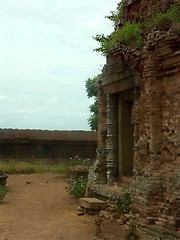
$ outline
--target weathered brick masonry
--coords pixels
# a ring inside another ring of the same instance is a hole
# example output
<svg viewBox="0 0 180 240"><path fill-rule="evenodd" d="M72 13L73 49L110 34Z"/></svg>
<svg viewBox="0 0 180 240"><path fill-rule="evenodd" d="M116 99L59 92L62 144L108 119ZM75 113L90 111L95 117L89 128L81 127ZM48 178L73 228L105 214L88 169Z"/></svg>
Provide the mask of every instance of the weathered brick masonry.
<svg viewBox="0 0 180 240"><path fill-rule="evenodd" d="M139 50L133 47L120 44L107 55L107 61L99 82L99 116L100 120L99 124L98 145L102 155L97 155L97 160L89 176L90 185L94 183L105 183L112 185L117 179L120 181L127 177L132 176L133 180L131 187L131 193L133 202L132 209L138 223L148 226L154 226L157 231L176 239L180 239L180 126L180 29L178 25L153 28L143 36L143 48ZM123 21L132 21L138 18L138 21L142 22L150 16L152 8L156 6L163 12L173 5L179 5L178 1L161 1L153 0L149 1L137 0L126 0L125 4ZM101 173L97 169L100 165Z"/></svg>
<svg viewBox="0 0 180 240"><path fill-rule="evenodd" d="M54 160L59 160L71 158L78 156L81 158L89 158L94 159L96 155L97 141L97 132L87 131L57 131L29 130L7 129L0 129L0 158L6 160L7 158L22 159L31 159L46 158Z"/></svg>

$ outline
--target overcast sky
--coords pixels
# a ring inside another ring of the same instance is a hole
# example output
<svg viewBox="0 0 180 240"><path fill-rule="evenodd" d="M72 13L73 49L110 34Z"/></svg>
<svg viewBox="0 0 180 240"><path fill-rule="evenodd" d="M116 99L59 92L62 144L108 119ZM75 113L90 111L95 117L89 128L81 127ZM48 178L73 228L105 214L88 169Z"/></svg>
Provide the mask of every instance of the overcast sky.
<svg viewBox="0 0 180 240"><path fill-rule="evenodd" d="M109 14L111 10L116 10L116 6L119 1L111 0L90 0L90 1L78 0L0 0L0 31L1 35L0 40L0 128L38 129L61 130L89 130L87 119L89 116L89 106L92 100L88 99L85 90L85 81L89 78L93 77L100 73L101 69L105 62L105 58L92 50L99 46L91 37L103 33L108 34L113 31L112 23L104 17Z"/></svg>

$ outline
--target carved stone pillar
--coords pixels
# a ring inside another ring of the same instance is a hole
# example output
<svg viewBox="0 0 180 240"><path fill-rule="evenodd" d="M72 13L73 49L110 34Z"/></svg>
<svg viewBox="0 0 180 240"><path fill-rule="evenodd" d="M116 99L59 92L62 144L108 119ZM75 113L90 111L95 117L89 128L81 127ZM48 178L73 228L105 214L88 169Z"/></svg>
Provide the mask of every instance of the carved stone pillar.
<svg viewBox="0 0 180 240"><path fill-rule="evenodd" d="M116 180L117 176L117 101L116 97L112 95L108 95L107 98L107 141L106 145L107 153L107 184L112 185L115 180Z"/></svg>
<svg viewBox="0 0 180 240"><path fill-rule="evenodd" d="M138 113L138 107L140 103L139 104L140 100L140 89L138 88L134 88L134 100L133 98L134 103L132 111L132 119L134 126L134 132L133 136L134 140L134 151L138 150L137 149L137 145L139 138L139 121L140 123L139 117L140 117Z"/></svg>
<svg viewBox="0 0 180 240"><path fill-rule="evenodd" d="M106 143L107 125L107 120L106 122L107 116L107 98L103 90L102 83L102 78L103 78L105 74L101 74L98 79L97 83L98 97L98 147L104 147L105 149Z"/></svg>

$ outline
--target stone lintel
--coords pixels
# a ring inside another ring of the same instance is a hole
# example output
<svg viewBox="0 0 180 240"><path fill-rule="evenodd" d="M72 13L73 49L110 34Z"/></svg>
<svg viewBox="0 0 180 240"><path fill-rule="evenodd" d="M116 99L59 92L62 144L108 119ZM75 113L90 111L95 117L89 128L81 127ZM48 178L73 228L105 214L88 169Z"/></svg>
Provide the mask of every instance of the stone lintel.
<svg viewBox="0 0 180 240"><path fill-rule="evenodd" d="M135 88L140 87L140 82L138 78L132 78L126 79L126 78L119 81L112 82L108 84L103 86L104 92L106 94L112 94Z"/></svg>

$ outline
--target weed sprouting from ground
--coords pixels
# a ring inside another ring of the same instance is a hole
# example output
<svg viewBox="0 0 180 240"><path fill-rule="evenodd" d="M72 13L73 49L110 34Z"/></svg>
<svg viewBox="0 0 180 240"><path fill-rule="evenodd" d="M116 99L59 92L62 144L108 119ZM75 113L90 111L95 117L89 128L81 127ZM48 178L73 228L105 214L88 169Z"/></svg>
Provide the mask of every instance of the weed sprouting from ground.
<svg viewBox="0 0 180 240"><path fill-rule="evenodd" d="M80 198L84 196L86 191L87 181L87 179L82 178L84 177L80 177L76 179L68 179L67 181L68 183L69 184L65 187L67 192L77 198Z"/></svg>
<svg viewBox="0 0 180 240"><path fill-rule="evenodd" d="M95 218L95 227L96 225L95 235L96 237L101 238L102 233L102 229L101 228L103 224L104 218L102 216L98 215L96 215Z"/></svg>
<svg viewBox="0 0 180 240"><path fill-rule="evenodd" d="M127 234L125 238L125 240L139 240L140 238L137 232L137 229L135 225L133 224L132 224L129 229Z"/></svg>

